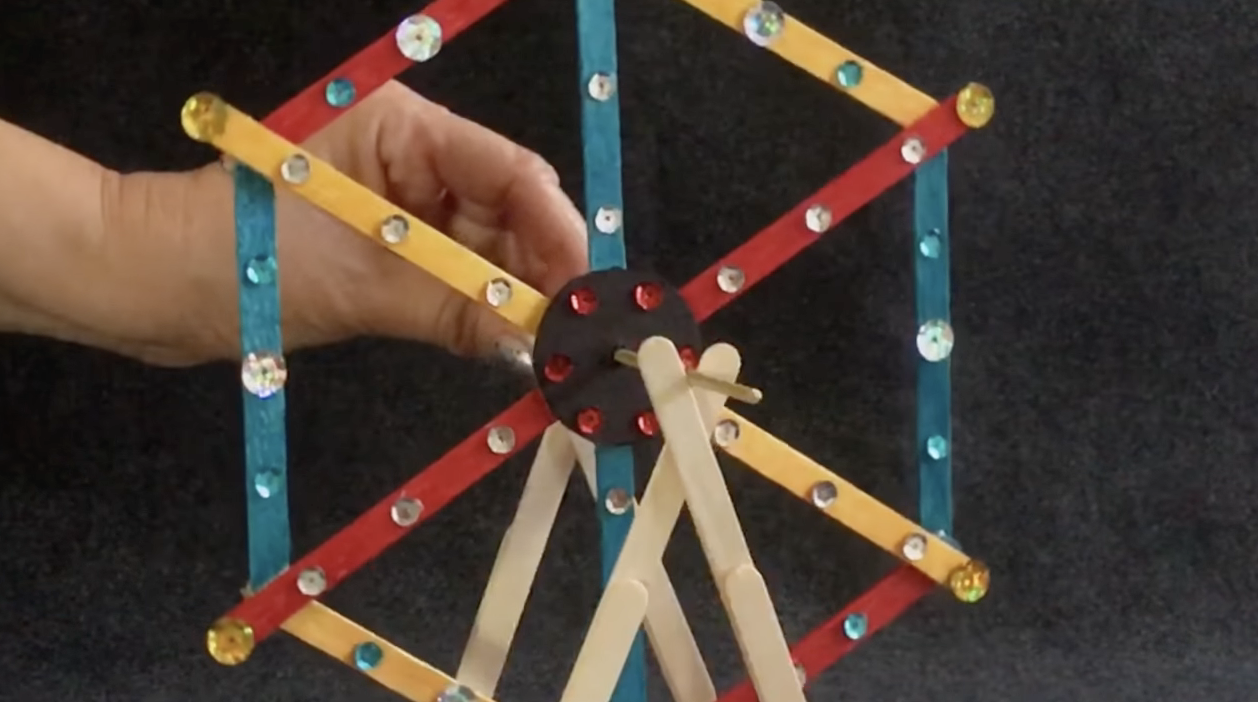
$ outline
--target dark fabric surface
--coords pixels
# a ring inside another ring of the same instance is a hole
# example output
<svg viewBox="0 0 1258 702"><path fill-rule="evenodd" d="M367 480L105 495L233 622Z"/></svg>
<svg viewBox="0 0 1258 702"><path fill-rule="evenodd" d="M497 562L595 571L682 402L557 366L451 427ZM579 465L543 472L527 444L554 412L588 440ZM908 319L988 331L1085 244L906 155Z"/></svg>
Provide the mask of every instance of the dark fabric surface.
<svg viewBox="0 0 1258 702"><path fill-rule="evenodd" d="M994 593L972 608L936 593L813 683L812 700L1247 700L1258 685L1255 430L1251 412L1257 347L1252 132L1258 105L1257 6L1250 2L922 0L859 3L794 0L794 14L936 96L981 79L998 94L998 120L953 148L955 451L959 538L994 569ZM151 369L95 351L11 337L0 348L3 413L0 450L0 700L392 700L362 676L281 635L237 670L218 667L202 651L205 626L233 603L246 577L238 389L229 363L182 372ZM621 2L622 74L631 259L681 282L894 133L891 125L674 0ZM255 115L265 113L416 8L409 2L5 2L0 13L0 114L119 169L178 168L201 164L209 154L181 134L176 111L187 94L213 88ZM892 505L914 510L911 229L909 188L901 185L705 326L745 350L747 376L767 392L751 417ZM289 398L295 550L309 550L519 395L520 380L410 344L369 340L294 356ZM536 149L555 163L573 195L581 192L572 2L515 0L404 79L424 92ZM491 477L327 598L331 605L448 670L453 669L527 465L526 455ZM727 470L754 551L794 640L890 569L890 559L743 469ZM573 486L499 696L501 700L555 700L596 601L597 540L587 496ZM732 640L690 528L684 527L667 560L722 689L743 677Z"/></svg>

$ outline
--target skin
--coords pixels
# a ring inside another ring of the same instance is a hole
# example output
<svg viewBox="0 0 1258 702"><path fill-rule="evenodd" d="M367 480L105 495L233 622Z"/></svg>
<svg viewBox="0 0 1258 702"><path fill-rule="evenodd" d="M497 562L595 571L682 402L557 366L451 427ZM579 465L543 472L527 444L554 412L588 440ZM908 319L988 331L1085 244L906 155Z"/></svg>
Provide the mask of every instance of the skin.
<svg viewBox="0 0 1258 702"><path fill-rule="evenodd" d="M0 330L40 335L98 347L154 364L180 366L239 357L237 288L231 176L217 163L190 172L119 174L0 120L0 152L22 168L0 168L0 241L7 251L0 259ZM304 144L316 156L548 295L588 268L584 220L561 189L554 169L537 155L391 81ZM284 341L289 349L321 345L363 335L395 337L435 344L459 355L491 355L504 340L519 339L519 331L414 266L277 187L277 234Z"/></svg>

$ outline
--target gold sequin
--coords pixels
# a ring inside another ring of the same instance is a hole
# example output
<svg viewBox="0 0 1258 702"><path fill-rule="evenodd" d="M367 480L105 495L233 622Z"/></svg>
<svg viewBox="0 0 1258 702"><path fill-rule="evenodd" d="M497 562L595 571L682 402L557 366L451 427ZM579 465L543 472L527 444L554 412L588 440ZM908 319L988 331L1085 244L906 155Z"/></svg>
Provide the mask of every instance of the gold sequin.
<svg viewBox="0 0 1258 702"><path fill-rule="evenodd" d="M247 623L234 619L219 619L207 632L206 641L207 649L213 659L220 664L231 666L239 664L247 660L254 648L255 642L253 630Z"/></svg>
<svg viewBox="0 0 1258 702"><path fill-rule="evenodd" d="M990 573L988 567L981 562L972 560L954 569L949 576L948 584L955 597L962 602L973 603L983 598L987 593L990 582Z"/></svg>
<svg viewBox="0 0 1258 702"><path fill-rule="evenodd" d="M981 128L991 121L995 110L995 97L987 87L977 83L970 83L959 93L956 105L956 111L959 118L965 125L971 128Z"/></svg>
<svg viewBox="0 0 1258 702"><path fill-rule="evenodd" d="M202 92L191 97L184 104L181 111L181 122L184 129L191 138L203 142L209 142L223 133L228 114L227 107L222 99L210 93Z"/></svg>

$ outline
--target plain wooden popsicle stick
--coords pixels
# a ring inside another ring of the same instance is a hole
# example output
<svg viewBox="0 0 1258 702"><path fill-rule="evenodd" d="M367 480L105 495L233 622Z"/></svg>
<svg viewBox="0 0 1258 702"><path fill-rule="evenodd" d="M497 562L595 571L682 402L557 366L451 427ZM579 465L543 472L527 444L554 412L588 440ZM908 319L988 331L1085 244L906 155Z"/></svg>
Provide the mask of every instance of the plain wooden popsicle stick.
<svg viewBox="0 0 1258 702"><path fill-rule="evenodd" d="M609 699L632 641L632 637L625 639L605 629L614 626L631 626L634 632L642 624L603 614L629 606L626 595L616 596L611 586L622 583L644 584L650 582L652 572L660 565L665 548L686 501L673 454L664 450L647 486L619 558L613 570L607 591L601 600L560 702L605 702ZM700 368L717 378L734 380L741 365L736 349L727 345L716 345L707 350L700 362ZM724 406L725 396L718 393L704 393L704 415L710 424L714 423L716 413ZM612 643L619 645L623 640L625 648L608 648ZM667 637L669 633L659 630L659 634ZM652 628L648 623L648 635Z"/></svg>
<svg viewBox="0 0 1258 702"><path fill-rule="evenodd" d="M732 501L711 444L711 429L688 382L686 369L671 340L656 336L643 342L638 354L638 363L665 441L665 450L673 455L684 490L687 504L742 652L751 657L745 660L752 683L760 699L775 702L806 702L776 611L754 563Z"/></svg>
<svg viewBox="0 0 1258 702"><path fill-rule="evenodd" d="M502 540L456 675L460 682L489 696L494 695L508 656L574 466L575 454L567 429L557 422L549 427L543 435L523 490L516 513Z"/></svg>
<svg viewBox="0 0 1258 702"><path fill-rule="evenodd" d="M644 624L648 639L674 702L712 702L717 699L717 693L696 639L679 601L670 577L661 561L657 560L653 569L646 576L649 598ZM596 502L598 498L593 444L572 432L577 459ZM665 455L662 451L652 475L664 469ZM634 509L640 506L635 502Z"/></svg>

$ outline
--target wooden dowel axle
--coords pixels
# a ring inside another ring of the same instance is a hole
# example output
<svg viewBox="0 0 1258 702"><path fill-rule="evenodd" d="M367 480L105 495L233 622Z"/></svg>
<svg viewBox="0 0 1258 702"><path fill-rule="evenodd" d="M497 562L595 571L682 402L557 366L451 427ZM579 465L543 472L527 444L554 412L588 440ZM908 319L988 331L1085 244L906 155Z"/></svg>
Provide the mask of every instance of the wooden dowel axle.
<svg viewBox="0 0 1258 702"><path fill-rule="evenodd" d="M758 404L763 398L763 393L759 389L738 383L723 380L709 376L695 369L688 369L687 374L687 380L691 386L717 393L750 405ZM635 351L621 348L615 351L614 360L623 365L633 368L638 368L637 355Z"/></svg>

